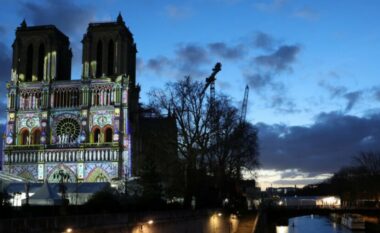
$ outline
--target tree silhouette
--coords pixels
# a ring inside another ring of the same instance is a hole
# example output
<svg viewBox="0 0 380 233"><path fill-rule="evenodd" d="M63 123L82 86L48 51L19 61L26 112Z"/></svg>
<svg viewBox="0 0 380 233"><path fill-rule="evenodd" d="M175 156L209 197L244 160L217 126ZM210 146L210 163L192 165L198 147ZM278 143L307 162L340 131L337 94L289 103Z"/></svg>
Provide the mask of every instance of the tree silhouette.
<svg viewBox="0 0 380 233"><path fill-rule="evenodd" d="M238 109L232 105L232 101L226 96L218 96L210 102L210 98L203 93L204 84L189 77L185 78L176 82L167 83L164 89L156 89L150 92L150 106L160 112L172 112L177 124L178 132L178 146L179 158L185 163L185 205L189 206L193 197L197 197L197 202L208 203L211 199L215 202L220 202L222 197L227 196L232 192L232 187L236 185L241 178L242 167L251 168L258 166L258 156L257 131L254 126L246 122L240 122L240 118ZM216 195L211 198L206 195Z"/></svg>

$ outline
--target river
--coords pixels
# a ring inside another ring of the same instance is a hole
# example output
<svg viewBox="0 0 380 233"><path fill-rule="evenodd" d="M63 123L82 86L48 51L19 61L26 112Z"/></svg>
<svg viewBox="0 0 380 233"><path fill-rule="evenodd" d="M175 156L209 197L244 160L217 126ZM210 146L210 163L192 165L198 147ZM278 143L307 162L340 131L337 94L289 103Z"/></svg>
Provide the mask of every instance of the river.
<svg viewBox="0 0 380 233"><path fill-rule="evenodd" d="M364 231L352 231L348 229L340 224L332 222L329 218L325 216L309 215L310 216L305 216L293 218L289 219L289 226L276 226L276 233L367 233Z"/></svg>

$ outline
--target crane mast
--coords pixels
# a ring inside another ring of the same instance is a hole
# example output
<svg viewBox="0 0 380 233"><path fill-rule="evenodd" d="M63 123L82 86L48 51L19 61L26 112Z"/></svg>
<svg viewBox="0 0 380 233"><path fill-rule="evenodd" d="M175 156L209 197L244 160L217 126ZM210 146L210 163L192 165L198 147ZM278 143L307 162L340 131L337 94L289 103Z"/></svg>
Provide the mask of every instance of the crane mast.
<svg viewBox="0 0 380 233"><path fill-rule="evenodd" d="M247 84L245 88L243 103L242 104L241 114L240 123L244 123L246 119L247 107L248 102L248 98L249 88Z"/></svg>
<svg viewBox="0 0 380 233"><path fill-rule="evenodd" d="M215 83L216 77L215 77L217 73L221 70L221 64L219 61L214 67L211 74L207 79L206 77L206 83L201 93L201 95L204 95L206 90L210 85L210 94L211 102L212 104L215 98Z"/></svg>
<svg viewBox="0 0 380 233"><path fill-rule="evenodd" d="M210 86L210 104L209 108L210 116L211 142L212 144L216 145L218 141L217 130L218 132L218 118L216 117L215 110L215 85L216 75L221 69L221 63L219 62L213 67L211 75L207 78L206 79L206 83L201 93L201 96L205 96L204 95L208 87Z"/></svg>

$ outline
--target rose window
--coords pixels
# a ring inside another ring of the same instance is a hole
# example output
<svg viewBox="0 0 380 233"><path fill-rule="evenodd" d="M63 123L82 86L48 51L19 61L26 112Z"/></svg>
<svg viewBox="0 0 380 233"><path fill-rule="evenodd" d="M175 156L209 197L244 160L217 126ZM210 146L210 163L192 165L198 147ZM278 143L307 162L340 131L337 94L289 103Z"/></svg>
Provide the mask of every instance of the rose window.
<svg viewBox="0 0 380 233"><path fill-rule="evenodd" d="M79 123L75 120L73 119L67 118L60 121L57 126L57 135L59 136L66 137L70 140L68 141L73 141L77 139L80 131L80 127Z"/></svg>

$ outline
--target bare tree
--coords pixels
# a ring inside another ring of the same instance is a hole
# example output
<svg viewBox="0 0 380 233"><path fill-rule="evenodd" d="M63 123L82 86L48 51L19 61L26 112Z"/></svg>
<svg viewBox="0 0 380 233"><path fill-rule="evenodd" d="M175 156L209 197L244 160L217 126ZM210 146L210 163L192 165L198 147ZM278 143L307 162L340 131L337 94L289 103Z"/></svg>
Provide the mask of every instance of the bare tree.
<svg viewBox="0 0 380 233"><path fill-rule="evenodd" d="M204 163L205 147L208 143L209 138L208 131L210 116L208 112L207 99L202 92L204 86L202 83L193 80L189 77L185 77L184 79L173 83L168 83L165 88L165 90L160 89L156 89L150 92L150 105L162 111L173 113L176 119L178 130L178 144L179 156L186 161L185 190L185 204L189 204L192 197L195 193L197 182L197 170L204 168Z"/></svg>
<svg viewBox="0 0 380 233"><path fill-rule="evenodd" d="M164 89L156 89L150 92L150 106L160 110L162 112L169 112L174 115L177 123L178 133L178 143L179 157L185 162L185 204L189 204L193 196L198 196L205 202L211 197L206 197L204 192L209 191L211 186L217 186L217 190L213 190L218 193L219 198L240 180L241 176L242 167L253 168L258 165L257 129L248 123L240 121L239 110L232 105L231 99L223 95L211 100L208 96L204 95L204 84L193 80L189 76L183 79L173 83L168 83ZM218 202L215 196L213 201Z"/></svg>
<svg viewBox="0 0 380 233"><path fill-rule="evenodd" d="M354 159L358 165L362 167L371 175L380 175L380 153L370 152L361 152L360 154L354 157Z"/></svg>
<svg viewBox="0 0 380 233"><path fill-rule="evenodd" d="M230 98L222 95L215 100L214 107L214 113L217 118L216 127L210 132L214 132L214 136L217 140L211 140L208 157L208 162L211 172L213 173L217 180L220 198L224 195L230 194L231 190L226 184L230 183L234 186L242 179L242 168L253 169L259 165L258 160L259 153L257 141L257 129L247 122L241 122L240 119L239 110L233 106Z"/></svg>

